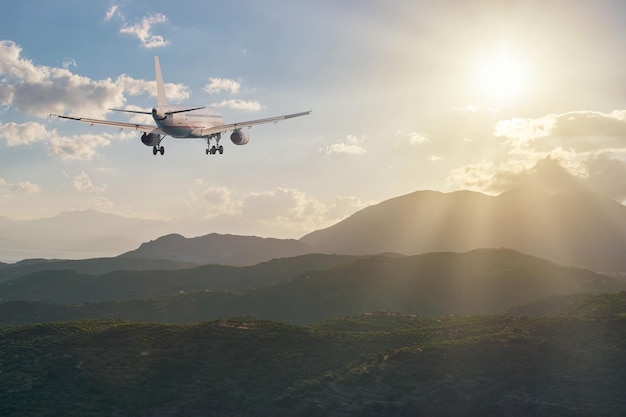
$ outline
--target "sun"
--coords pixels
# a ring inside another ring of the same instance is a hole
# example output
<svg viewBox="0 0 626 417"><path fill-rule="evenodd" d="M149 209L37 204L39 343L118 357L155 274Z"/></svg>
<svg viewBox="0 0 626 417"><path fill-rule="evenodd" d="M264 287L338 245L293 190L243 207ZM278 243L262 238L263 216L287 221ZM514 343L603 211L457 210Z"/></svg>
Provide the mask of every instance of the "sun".
<svg viewBox="0 0 626 417"><path fill-rule="evenodd" d="M513 55L507 51L502 51L487 57L480 60L475 67L473 83L481 96L488 101L497 102L511 101L520 98L527 88L528 80L527 73L524 63L520 58Z"/></svg>

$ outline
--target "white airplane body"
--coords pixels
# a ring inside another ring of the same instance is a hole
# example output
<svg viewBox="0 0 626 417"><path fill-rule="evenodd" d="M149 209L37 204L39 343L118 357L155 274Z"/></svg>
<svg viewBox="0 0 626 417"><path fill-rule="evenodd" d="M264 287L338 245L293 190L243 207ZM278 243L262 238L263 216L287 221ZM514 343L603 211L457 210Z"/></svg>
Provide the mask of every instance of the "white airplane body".
<svg viewBox="0 0 626 417"><path fill-rule="evenodd" d="M230 138L235 145L246 145L249 141L248 132L243 128L249 128L255 125L270 123L310 114L311 111L297 113L229 124L224 124L222 116L213 110L203 107L187 107L167 104L162 76L158 57L155 57L155 66L158 104L151 112L111 109L115 111L142 114L151 114L157 126L96 119L50 114L59 118L80 121L91 125L95 124L113 126L122 129L130 129L142 132L141 141L147 146L152 146L154 156L158 153L164 155L164 147L160 145L165 136L189 139L205 139L207 143L206 154L223 153L223 148L219 143L222 133L232 131ZM211 139L216 140L216 145L211 146Z"/></svg>

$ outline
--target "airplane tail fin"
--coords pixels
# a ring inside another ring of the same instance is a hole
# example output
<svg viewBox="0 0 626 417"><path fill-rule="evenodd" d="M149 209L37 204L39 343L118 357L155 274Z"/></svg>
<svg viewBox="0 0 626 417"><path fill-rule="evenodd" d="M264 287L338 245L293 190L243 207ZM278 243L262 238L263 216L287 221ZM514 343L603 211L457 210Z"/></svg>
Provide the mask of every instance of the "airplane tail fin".
<svg viewBox="0 0 626 417"><path fill-rule="evenodd" d="M157 98L159 106L163 106L167 104L166 100L163 80L160 65L158 56L155 56L155 70L157 89Z"/></svg>

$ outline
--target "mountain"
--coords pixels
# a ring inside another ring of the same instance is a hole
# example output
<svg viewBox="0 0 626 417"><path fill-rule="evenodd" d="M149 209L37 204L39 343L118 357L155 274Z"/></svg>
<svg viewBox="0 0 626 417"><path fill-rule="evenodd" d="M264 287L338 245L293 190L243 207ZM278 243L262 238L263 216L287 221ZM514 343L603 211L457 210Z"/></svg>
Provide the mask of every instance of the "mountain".
<svg viewBox="0 0 626 417"><path fill-rule="evenodd" d="M345 264L351 263L360 257L333 255L304 255L298 257L277 259L252 266L240 267L221 265L209 265L191 268L172 270L119 270L102 274L86 273L79 270L41 270L4 282L0 282L0 301L19 300L42 301L65 304L126 300L136 298L151 298L196 291L243 291L278 284L308 271L333 268ZM130 258L119 258L117 265L144 266L152 262L171 266L172 261L165 262ZM93 265L89 259L84 261L59 262L63 265L75 265L79 267L85 264L93 269L99 264Z"/></svg>
<svg viewBox="0 0 626 417"><path fill-rule="evenodd" d="M5 218L0 223L0 253L3 261L15 261L34 257L39 258L86 258L115 256L136 246L140 243L156 236L171 232L172 226L166 222L122 217L89 210L64 212L54 217L24 221L15 221Z"/></svg>
<svg viewBox="0 0 626 417"><path fill-rule="evenodd" d="M590 320L570 318L454 317L428 319L381 312L349 317L305 327L248 319L224 319L192 325L164 325L110 321L61 322L17 327L0 327L0 413L3 417L84 416L102 417L117 416L177 417L182 416L298 417L313 416L345 417L368 416L532 416L607 417L626 415L624 371L626 367L626 319L617 317Z"/></svg>
<svg viewBox="0 0 626 417"><path fill-rule="evenodd" d="M200 264L220 264L241 266L252 265L272 259L297 256L313 252L312 248L298 240L290 239L263 238L252 236L225 235L213 233L208 235L192 238L186 238L178 234L171 234L143 244L138 249L121 254L120 258L163 259Z"/></svg>
<svg viewBox="0 0 626 417"><path fill-rule="evenodd" d="M47 271L72 271L84 274L102 274L115 271L167 270L189 268L197 265L194 264L167 260L168 259L156 259L116 258L101 258L72 260L38 259L29 259L17 262L13 264L0 264L0 283L6 281L36 272Z"/></svg>
<svg viewBox="0 0 626 417"><path fill-rule="evenodd" d="M203 321L230 316L246 316L297 324L309 323L334 317L383 310L423 316L440 316L452 314L499 314L515 306L553 295L601 292L626 290L626 282L576 268L559 266L548 261L509 250L474 250L467 253L433 253L408 257L386 256L371 256L348 261L343 257L332 259L317 258L312 268L299 268L293 259L272 261L260 267L239 268L219 266L209 266L188 270L159 273L151 272L119 273L96 277L59 273L55 276L40 277L33 275L0 284L0 295L3 300L43 300L56 303L83 303L79 305L63 306L28 302L14 303L0 303L0 324L21 324L53 320L112 318L141 322L186 323ZM85 300L93 300L94 296L114 301L85 304ZM302 258L303 263L312 261L310 255Z"/></svg>
<svg viewBox="0 0 626 417"><path fill-rule="evenodd" d="M373 254L389 251L410 255L438 251L462 252L478 248L506 247L563 264L604 272L626 271L626 207L610 199L590 192L575 190L552 195L533 188L520 188L494 196L468 191L445 193L430 191L421 191L388 200L360 211L331 227L305 235L300 240L322 253Z"/></svg>

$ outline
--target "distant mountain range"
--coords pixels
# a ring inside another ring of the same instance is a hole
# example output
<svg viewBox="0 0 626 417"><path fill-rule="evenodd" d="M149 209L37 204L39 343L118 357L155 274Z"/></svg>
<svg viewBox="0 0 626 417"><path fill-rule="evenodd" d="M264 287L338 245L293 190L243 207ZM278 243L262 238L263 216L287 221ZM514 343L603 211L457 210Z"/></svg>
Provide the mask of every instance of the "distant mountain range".
<svg viewBox="0 0 626 417"><path fill-rule="evenodd" d="M535 188L520 188L495 196L467 191L445 193L430 191L420 191L388 200L361 210L333 226L307 234L298 240L265 238L211 233L205 236L186 238L178 234L168 234L153 240L146 236L147 230L153 233L170 228L166 223L120 218L91 211L67 213L52 219L27 222L0 221L0 251L19 251L19 242L39 242L40 247L56 247L60 252L73 250L94 251L98 248L109 251L124 246L129 248L119 258L139 258L190 264L206 264L251 265L268 260L311 253L366 255L385 253L400 253L408 255L445 251L464 252L479 248L509 248L559 263L604 272L626 272L626 207L609 198L581 190L575 190L552 195ZM130 239L143 239L144 243L132 250ZM51 242L51 235L59 242ZM0 271L8 266L0 264Z"/></svg>
<svg viewBox="0 0 626 417"><path fill-rule="evenodd" d="M114 256L137 247L139 243L163 234L172 232L172 226L165 222L122 217L91 210L64 212L54 217L23 221L15 221L0 217L0 259L7 261L16 261L31 258L48 258L77 259Z"/></svg>

